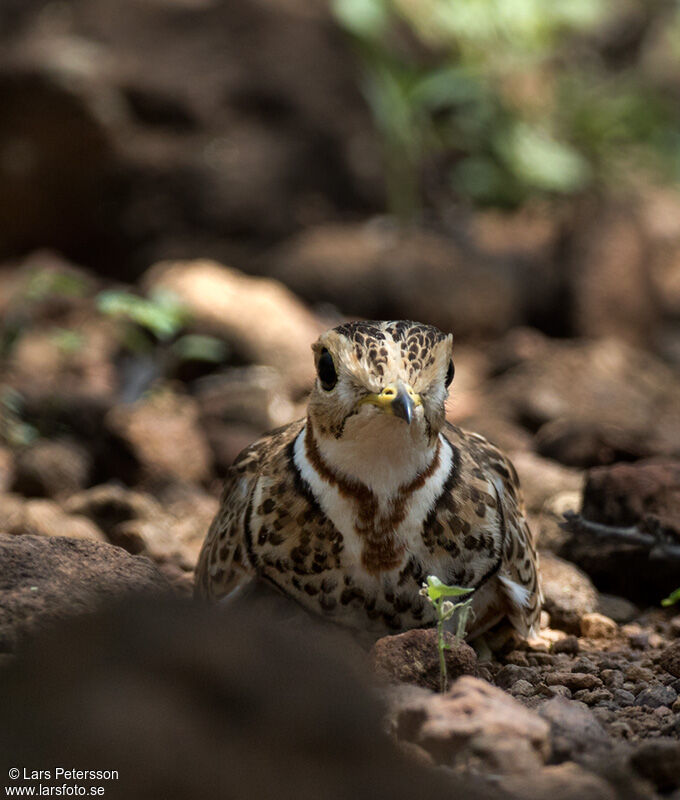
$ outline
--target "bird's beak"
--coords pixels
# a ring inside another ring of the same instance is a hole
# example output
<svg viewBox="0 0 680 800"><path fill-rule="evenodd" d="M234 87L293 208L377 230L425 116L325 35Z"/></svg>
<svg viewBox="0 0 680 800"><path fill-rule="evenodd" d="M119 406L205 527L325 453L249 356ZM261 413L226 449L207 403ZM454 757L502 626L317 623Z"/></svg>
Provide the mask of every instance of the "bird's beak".
<svg viewBox="0 0 680 800"><path fill-rule="evenodd" d="M386 413L396 416L404 420L407 424L411 423L416 405L421 405L421 399L410 387L399 382L398 384L393 384L386 387L378 394L371 394L364 398L361 403L369 403L376 406Z"/></svg>

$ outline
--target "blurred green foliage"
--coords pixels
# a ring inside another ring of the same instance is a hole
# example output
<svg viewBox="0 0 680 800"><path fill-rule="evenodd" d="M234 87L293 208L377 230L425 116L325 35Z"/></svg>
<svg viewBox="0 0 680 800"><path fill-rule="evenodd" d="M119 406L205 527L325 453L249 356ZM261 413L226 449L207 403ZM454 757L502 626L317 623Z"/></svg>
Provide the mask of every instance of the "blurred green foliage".
<svg viewBox="0 0 680 800"><path fill-rule="evenodd" d="M403 220L411 220L426 203L433 170L437 191L475 203L514 207L535 196L569 195L634 180L641 170L656 169L671 181L680 178L680 113L676 99L678 88L668 76L680 51L680 0L627 1L622 4L613 0L570 0L566 4L547 0L332 0L335 16L355 44L362 71L362 86L383 144L389 210Z"/></svg>
<svg viewBox="0 0 680 800"><path fill-rule="evenodd" d="M160 290L153 291L147 298L122 290L109 290L100 293L96 298L98 310L103 314L120 320L124 323L123 332L123 343L128 350L138 354L156 350L156 342L167 343L175 357L181 361L200 361L220 363L226 359L229 350L224 342L212 336L185 333L179 336L192 320L191 311L174 293Z"/></svg>

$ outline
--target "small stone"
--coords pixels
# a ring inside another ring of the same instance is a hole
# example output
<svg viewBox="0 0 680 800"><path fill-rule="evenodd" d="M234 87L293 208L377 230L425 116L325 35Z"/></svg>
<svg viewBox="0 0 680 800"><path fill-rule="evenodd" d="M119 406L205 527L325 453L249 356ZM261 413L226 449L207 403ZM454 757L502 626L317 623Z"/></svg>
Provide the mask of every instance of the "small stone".
<svg viewBox="0 0 680 800"><path fill-rule="evenodd" d="M609 746L610 740L602 725L592 711L580 703L560 697L556 697L542 704L538 714L550 723L553 752L553 759L561 761L571 759L582 753L591 753L598 749Z"/></svg>
<svg viewBox="0 0 680 800"><path fill-rule="evenodd" d="M636 649L643 650L648 648L650 643L649 638L649 634L645 632L640 633L629 636L629 643L632 649Z"/></svg>
<svg viewBox="0 0 680 800"><path fill-rule="evenodd" d="M551 691L553 696L559 696L564 697L568 699L572 697L572 693L568 687L560 685L554 685L556 686L545 687Z"/></svg>
<svg viewBox="0 0 680 800"><path fill-rule="evenodd" d="M578 634L580 630L580 621L583 615L595 610L597 603L597 592L587 575L572 564L548 552L541 552L541 575L544 594L544 608L550 615L550 626L572 634Z"/></svg>
<svg viewBox="0 0 680 800"><path fill-rule="evenodd" d="M508 689L520 680L531 682L531 678L535 678L534 670L528 667L524 667L513 664L506 664L497 673L495 681L496 685L504 689Z"/></svg>
<svg viewBox="0 0 680 800"><path fill-rule="evenodd" d="M660 684L656 684L644 689L636 696L636 705L657 708L661 706L670 706L674 703L678 696L674 689Z"/></svg>
<svg viewBox="0 0 680 800"><path fill-rule="evenodd" d="M437 691L440 687L440 671L437 644L437 633L435 629L414 629L401 634L382 637L376 641L371 652L373 667L378 677L387 682L409 683ZM445 634L449 648L445 652L448 679L449 683L462 675L471 675L475 673L477 660L474 650L467 644L449 634Z"/></svg>
<svg viewBox="0 0 680 800"><path fill-rule="evenodd" d="M619 624L628 622L633 619L639 614L639 610L637 606L626 598L610 594L600 593L598 599L597 611L601 614L612 619Z"/></svg>
<svg viewBox="0 0 680 800"><path fill-rule="evenodd" d="M637 664L631 664L625 670L624 675L627 681L638 681L647 683L654 680L654 675L653 671Z"/></svg>
<svg viewBox="0 0 680 800"><path fill-rule="evenodd" d="M613 689L613 698L620 707L627 707L635 705L636 698L632 693L621 688Z"/></svg>
<svg viewBox="0 0 680 800"><path fill-rule="evenodd" d="M552 647L552 653L557 654L564 653L570 655L577 655L579 651L579 645L578 638L574 635L569 635L564 638L555 642Z"/></svg>
<svg viewBox="0 0 680 800"><path fill-rule="evenodd" d="M535 691L533 685L526 680L520 679L513 684L510 691L515 696L530 697L534 695Z"/></svg>
<svg viewBox="0 0 680 800"><path fill-rule="evenodd" d="M526 653L519 650L514 650L509 653L504 657L507 664L517 665L518 666L529 667L529 664Z"/></svg>
<svg viewBox="0 0 680 800"><path fill-rule="evenodd" d="M610 639L615 637L617 633L617 624L610 618L598 613L589 613L582 616L580 623L581 631L581 635L588 638L599 639Z"/></svg>
<svg viewBox="0 0 680 800"><path fill-rule="evenodd" d="M669 629L671 636L680 638L680 615L672 617L669 623Z"/></svg>
<svg viewBox="0 0 680 800"><path fill-rule="evenodd" d="M677 714L680 713L680 696L673 704L671 708L672 711Z"/></svg>
<svg viewBox="0 0 680 800"><path fill-rule="evenodd" d="M675 677L680 678L680 641L673 643L662 652L658 662L662 668Z"/></svg>
<svg viewBox="0 0 680 800"><path fill-rule="evenodd" d="M617 669L603 669L600 674L601 678L610 689L620 689L623 687L624 679L623 674Z"/></svg>
<svg viewBox="0 0 680 800"><path fill-rule="evenodd" d="M576 692L573 696L575 700L579 700L587 705L592 706L598 703L610 701L612 698L611 692L604 688L592 690L581 690Z"/></svg>
<svg viewBox="0 0 680 800"><path fill-rule="evenodd" d="M584 656L580 658L572 665L571 672L580 672L590 674L598 674L599 670L597 665L587 657Z"/></svg>
<svg viewBox="0 0 680 800"><path fill-rule="evenodd" d="M84 488L87 484L92 467L91 455L80 445L69 440L54 440L42 439L16 455L15 463L15 474L13 484L13 491L28 497L53 498L66 497Z"/></svg>
<svg viewBox="0 0 680 800"><path fill-rule="evenodd" d="M554 672L546 675L546 681L547 685L563 685L569 688L572 692L584 689L593 689L602 687L602 681L597 676L584 673L558 672Z"/></svg>

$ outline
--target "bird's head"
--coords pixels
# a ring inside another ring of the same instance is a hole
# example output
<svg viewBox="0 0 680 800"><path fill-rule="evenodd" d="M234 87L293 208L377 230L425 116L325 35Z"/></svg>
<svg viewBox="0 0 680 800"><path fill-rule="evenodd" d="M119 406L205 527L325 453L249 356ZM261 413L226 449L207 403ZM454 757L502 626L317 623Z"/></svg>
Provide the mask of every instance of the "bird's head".
<svg viewBox="0 0 680 800"><path fill-rule="evenodd" d="M318 436L327 438L361 437L377 430L387 437L394 431L402 438L433 443L443 425L448 388L453 378L452 337L431 326L409 321L369 321L343 324L324 333L313 346L317 377L309 402L309 417Z"/></svg>

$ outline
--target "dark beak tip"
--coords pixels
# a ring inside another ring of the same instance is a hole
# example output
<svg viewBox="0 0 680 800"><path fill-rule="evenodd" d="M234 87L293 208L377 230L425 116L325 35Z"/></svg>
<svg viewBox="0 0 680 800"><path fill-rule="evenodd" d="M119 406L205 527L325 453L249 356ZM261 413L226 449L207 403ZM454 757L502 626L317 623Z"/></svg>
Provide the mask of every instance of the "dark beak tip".
<svg viewBox="0 0 680 800"><path fill-rule="evenodd" d="M391 407L394 415L404 420L407 424L411 423L413 417L414 405L413 401L409 395L404 391L400 391L392 402Z"/></svg>

